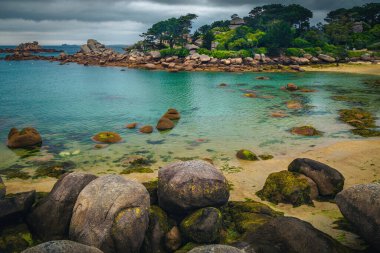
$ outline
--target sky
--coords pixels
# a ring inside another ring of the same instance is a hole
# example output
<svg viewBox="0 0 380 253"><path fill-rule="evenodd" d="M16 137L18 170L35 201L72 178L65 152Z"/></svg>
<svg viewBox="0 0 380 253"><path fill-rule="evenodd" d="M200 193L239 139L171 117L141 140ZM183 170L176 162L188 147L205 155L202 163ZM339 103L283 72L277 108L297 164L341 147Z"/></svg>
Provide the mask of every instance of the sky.
<svg viewBox="0 0 380 253"><path fill-rule="evenodd" d="M39 41L41 45L84 44L88 38L93 38L106 45L117 44L132 44L141 38L138 36L153 24L158 21L191 13L197 14L199 16L194 23L194 28L219 20L229 19L231 15L236 13L241 16L247 16L250 10L257 6L273 3L291 4L295 3L300 4L314 12L313 23L321 22L329 11L339 8L347 8L371 2L380 2L380 0L298 0L294 1L279 0L0 0L0 45L14 45L29 41Z"/></svg>

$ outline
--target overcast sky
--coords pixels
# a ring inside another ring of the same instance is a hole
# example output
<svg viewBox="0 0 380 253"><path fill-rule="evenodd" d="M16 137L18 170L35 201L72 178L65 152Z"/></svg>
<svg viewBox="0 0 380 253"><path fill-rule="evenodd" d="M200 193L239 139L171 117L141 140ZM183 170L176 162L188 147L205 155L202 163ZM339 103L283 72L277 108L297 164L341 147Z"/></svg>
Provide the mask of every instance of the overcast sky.
<svg viewBox="0 0 380 253"><path fill-rule="evenodd" d="M279 1L273 0L142 0L0 0L0 45L13 45L23 42L36 40L45 45L58 45L63 43L74 44L82 44L89 38L94 38L105 44L131 44L140 39L139 35L154 23L160 20L193 12L199 16L193 25L196 27L217 20L228 19L235 12L241 16L246 16L250 10L256 6L272 3L280 3L285 4L298 3L310 9L314 12L313 24L322 21L328 11L343 7L347 8L357 5L362 5L369 2L380 2L380 0L301 0L291 1L285 0Z"/></svg>

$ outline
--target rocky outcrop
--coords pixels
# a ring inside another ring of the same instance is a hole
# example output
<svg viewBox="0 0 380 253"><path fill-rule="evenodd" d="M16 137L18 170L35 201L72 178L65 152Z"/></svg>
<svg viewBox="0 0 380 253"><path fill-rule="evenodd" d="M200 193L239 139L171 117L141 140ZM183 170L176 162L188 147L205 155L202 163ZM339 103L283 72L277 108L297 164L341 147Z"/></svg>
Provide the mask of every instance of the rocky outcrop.
<svg viewBox="0 0 380 253"><path fill-rule="evenodd" d="M13 128L11 129L8 135L8 139L7 146L10 148L26 148L35 146L39 146L42 144L42 140L41 136L37 130L34 128L28 127L26 128L25 128L20 131L17 130L19 129Z"/></svg>
<svg viewBox="0 0 380 253"><path fill-rule="evenodd" d="M289 253L349 253L351 251L336 241L328 235L314 228L311 224L293 217L278 217L271 220L260 227L254 232L247 237L247 241L251 243L251 247L258 252Z"/></svg>
<svg viewBox="0 0 380 253"><path fill-rule="evenodd" d="M220 234L222 227L222 216L221 212L217 209L212 207L206 207L198 210L184 218L180 224L180 228L182 232L188 239L197 243L211 243L219 240Z"/></svg>
<svg viewBox="0 0 380 253"><path fill-rule="evenodd" d="M139 183L125 179L116 175L107 175L94 180L85 187L79 195L75 204L71 221L69 235L72 240L97 247L107 253L127 253L138 252L143 242L146 230L148 226L149 205L149 195L144 186Z"/></svg>
<svg viewBox="0 0 380 253"><path fill-rule="evenodd" d="M93 39L88 39L87 42L87 44L82 45L81 48L80 52L83 53L87 54L92 53L100 53L105 51L106 50L105 45L104 45Z"/></svg>
<svg viewBox="0 0 380 253"><path fill-rule="evenodd" d="M38 203L28 217L27 221L32 230L37 236L45 241L63 239L68 237L69 227L75 203L79 194L83 188L97 177L93 175L81 173L71 173L65 175L59 179L47 197Z"/></svg>
<svg viewBox="0 0 380 253"><path fill-rule="evenodd" d="M0 53L14 53L18 55L25 53L29 53L28 54L32 53L51 52L63 52L55 49L43 48L42 48L37 41L33 41L35 42L28 42L19 44L16 48L10 48L0 49Z"/></svg>
<svg viewBox="0 0 380 253"><path fill-rule="evenodd" d="M226 245L221 245L215 244L217 245L209 245L197 247L189 251L189 253L243 253L244 251L234 247Z"/></svg>
<svg viewBox="0 0 380 253"><path fill-rule="evenodd" d="M103 253L102 251L94 247L78 243L73 241L64 240L61 240L57 241L49 241L38 245L23 251L21 252L24 253Z"/></svg>
<svg viewBox="0 0 380 253"><path fill-rule="evenodd" d="M10 195L9 195L2 199L0 199L0 221L6 221L20 217L24 217L31 208L34 203L36 197L36 193L35 191L31 191L29 192L18 193Z"/></svg>
<svg viewBox="0 0 380 253"><path fill-rule="evenodd" d="M343 189L345 179L343 175L337 170L327 165L317 161L311 159L305 158L297 158L290 163L288 167L289 171L300 173L312 179L316 184L318 188L319 194L326 197L333 197Z"/></svg>
<svg viewBox="0 0 380 253"><path fill-rule="evenodd" d="M360 236L373 246L376 250L380 251L380 217L379 213L380 207L380 183L373 183L371 184L356 185L344 190L337 195L335 199L338 206L344 217L352 224L353 224Z"/></svg>
<svg viewBox="0 0 380 253"><path fill-rule="evenodd" d="M224 204L228 201L229 195L228 183L226 179L219 170L209 163L201 160L194 160L190 161L173 163L160 169L158 173L158 192L159 206L170 213L187 212L199 208L211 206L219 206Z"/></svg>

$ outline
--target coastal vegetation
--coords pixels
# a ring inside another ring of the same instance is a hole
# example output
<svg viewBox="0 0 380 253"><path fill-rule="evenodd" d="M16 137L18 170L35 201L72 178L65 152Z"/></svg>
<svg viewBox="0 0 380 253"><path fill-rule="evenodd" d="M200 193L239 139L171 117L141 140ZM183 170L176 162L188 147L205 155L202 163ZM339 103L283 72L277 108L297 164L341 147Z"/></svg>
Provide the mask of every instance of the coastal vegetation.
<svg viewBox="0 0 380 253"><path fill-rule="evenodd" d="M152 25L146 32L141 35L142 39L130 48L146 51L153 50L160 50L161 56L174 56L184 57L193 51L220 59L239 57L249 57L255 54L266 54L273 56L283 55L298 57L308 54L315 56L319 54L326 54L339 59L343 59L347 57L359 57L366 54L379 56L380 42L380 18L378 14L380 10L380 3L370 3L348 9L341 8L336 10L330 11L324 19L325 23L319 23L311 26L310 21L313 16L312 11L298 4L285 5L281 4L271 4L256 7L249 11L248 15L241 18L235 14L231 16L231 20L220 20L201 26L191 34L193 20L198 16L194 14L189 14L175 18L171 18Z"/></svg>

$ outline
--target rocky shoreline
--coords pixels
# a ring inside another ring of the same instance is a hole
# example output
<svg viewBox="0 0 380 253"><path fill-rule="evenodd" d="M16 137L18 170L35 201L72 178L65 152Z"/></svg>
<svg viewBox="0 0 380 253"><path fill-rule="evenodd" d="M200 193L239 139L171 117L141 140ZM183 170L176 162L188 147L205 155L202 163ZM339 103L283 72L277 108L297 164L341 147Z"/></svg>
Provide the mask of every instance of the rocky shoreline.
<svg viewBox="0 0 380 253"><path fill-rule="evenodd" d="M176 56L170 56L162 57L159 51L141 52L137 51L133 51L122 53L118 53L93 39L89 39L85 45L82 45L80 51L72 55L68 55L62 52L58 57L34 55L30 53L32 51L14 51L12 55L8 55L3 59L7 61L28 60L36 60L57 61L61 64L74 63L86 66L110 66L154 70L164 70L172 72L187 71L237 72L286 72L291 71L295 72L304 71L302 67L305 66L326 65L337 64L338 60L330 56L323 54L316 56L306 54L301 57L289 57L285 56L277 57L269 57L262 54L255 54L254 57L220 59L214 58L207 55L199 54L194 50L190 51L190 55L183 58ZM339 63L354 62L366 62L376 64L380 64L380 58L367 55L362 55L361 57L351 58L347 58L343 60L339 60Z"/></svg>
<svg viewBox="0 0 380 253"><path fill-rule="evenodd" d="M11 53L15 55L21 55L24 57L26 57L33 53L50 53L63 52L60 50L46 48L42 48L38 43L38 42L35 41L31 43L22 43L15 48L9 48L1 49L0 47L0 53Z"/></svg>
<svg viewBox="0 0 380 253"><path fill-rule="evenodd" d="M264 204L252 200L240 201L229 201L229 183L222 173L211 163L199 160L171 163L160 169L157 180L141 184L115 175L98 176L78 172L63 174L50 193L29 192L5 195L5 186L0 179L0 212L0 222L2 226L0 248L6 252L19 252L29 247L23 253L44 252L101 252L111 253L124 252L227 252L279 252L310 252L357 252L343 245L328 235L318 230L308 223L293 217L288 217ZM327 194L332 201L334 199L349 224L357 229L357 233L372 246L364 252L371 252L380 249L378 243L380 222L376 211L380 206L380 184L376 183L355 186L342 190L344 179L336 170L324 164L308 159L296 159L289 166L289 172L297 177L295 185L289 179L272 183L272 197L279 196L289 197L294 200L312 194L311 186L316 184L318 194Z"/></svg>

